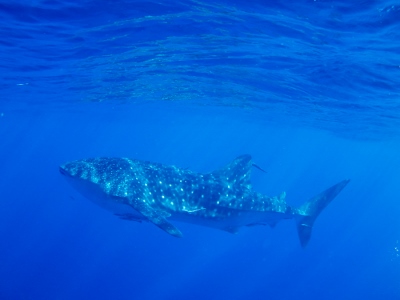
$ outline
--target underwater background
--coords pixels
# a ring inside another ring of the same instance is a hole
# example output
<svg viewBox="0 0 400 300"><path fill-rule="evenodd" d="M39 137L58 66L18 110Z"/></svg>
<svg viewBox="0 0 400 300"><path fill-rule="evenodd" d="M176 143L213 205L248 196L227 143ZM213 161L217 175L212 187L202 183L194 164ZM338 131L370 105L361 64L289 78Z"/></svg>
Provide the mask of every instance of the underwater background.
<svg viewBox="0 0 400 300"><path fill-rule="evenodd" d="M400 299L400 3L395 1L322 1L317 0L275 1L133 1L14 0L0 3L0 299L355 299ZM236 234L184 223L174 223L183 233L183 239L173 238L152 224L123 221L85 199L69 186L58 170L59 165L71 160L102 156L128 157L173 165L204 173L220 168L245 153L251 154L255 163L267 171L252 170L253 189L273 197L286 190L288 204L296 207L346 177L352 180L316 221L310 242L304 250L299 244L294 220L281 221L273 230L267 226L243 228Z"/></svg>

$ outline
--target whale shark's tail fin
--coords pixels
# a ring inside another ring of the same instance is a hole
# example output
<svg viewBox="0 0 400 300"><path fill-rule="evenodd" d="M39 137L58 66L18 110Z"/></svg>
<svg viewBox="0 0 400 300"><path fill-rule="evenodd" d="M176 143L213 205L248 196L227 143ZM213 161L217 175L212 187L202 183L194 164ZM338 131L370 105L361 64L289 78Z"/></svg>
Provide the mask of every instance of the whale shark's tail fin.
<svg viewBox="0 0 400 300"><path fill-rule="evenodd" d="M350 180L346 179L329 188L323 192L317 195L312 198L307 202L300 207L298 211L299 215L297 219L297 228L300 241L302 247L305 247L310 239L313 225L315 221L319 215L323 210L341 191L348 183Z"/></svg>

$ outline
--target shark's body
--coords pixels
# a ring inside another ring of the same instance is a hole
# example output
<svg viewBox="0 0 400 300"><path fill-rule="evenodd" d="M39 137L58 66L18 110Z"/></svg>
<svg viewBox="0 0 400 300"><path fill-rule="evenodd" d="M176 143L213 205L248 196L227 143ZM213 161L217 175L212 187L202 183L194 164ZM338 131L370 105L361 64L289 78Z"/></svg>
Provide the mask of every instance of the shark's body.
<svg viewBox="0 0 400 300"><path fill-rule="evenodd" d="M216 228L231 232L236 232L240 226L265 225L274 225L282 219L296 218L301 245L305 246L310 238L312 225L319 214L330 202L347 184L350 180L344 180L311 199L299 208L287 206L284 193L277 197L269 197L253 191L250 182L250 174L253 164L250 155L244 155L237 158L222 169L206 174L196 173L186 169L150 162L124 158L95 158L70 162L60 166L60 172L85 196L97 204L111 211L116 215L124 219L136 221L150 221L173 236L181 237L181 233L170 221L182 221Z"/></svg>

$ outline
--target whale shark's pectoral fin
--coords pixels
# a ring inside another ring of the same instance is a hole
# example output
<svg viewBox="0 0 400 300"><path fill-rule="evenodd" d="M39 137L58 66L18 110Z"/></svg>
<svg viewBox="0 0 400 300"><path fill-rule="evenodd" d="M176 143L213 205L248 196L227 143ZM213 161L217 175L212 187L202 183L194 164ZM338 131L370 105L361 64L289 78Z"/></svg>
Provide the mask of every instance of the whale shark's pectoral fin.
<svg viewBox="0 0 400 300"><path fill-rule="evenodd" d="M177 237L182 237L182 233L173 225L165 219L165 216L168 216L168 214L163 212L159 212L152 208L145 202L141 200L132 200L130 201L129 201L131 206L136 210L141 213L144 217L157 226L171 235Z"/></svg>

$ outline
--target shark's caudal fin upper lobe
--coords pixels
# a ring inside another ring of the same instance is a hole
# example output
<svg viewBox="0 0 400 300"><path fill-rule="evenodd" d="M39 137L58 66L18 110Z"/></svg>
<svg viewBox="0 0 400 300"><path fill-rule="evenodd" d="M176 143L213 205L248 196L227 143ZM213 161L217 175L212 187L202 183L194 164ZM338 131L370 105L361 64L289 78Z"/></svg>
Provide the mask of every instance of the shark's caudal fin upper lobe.
<svg viewBox="0 0 400 300"><path fill-rule="evenodd" d="M299 210L301 213L297 220L297 228L300 241L302 247L305 247L310 239L313 225L316 219L322 211L341 191L348 183L350 180L346 179L329 188L323 192L317 195L312 198L307 202L301 206Z"/></svg>

